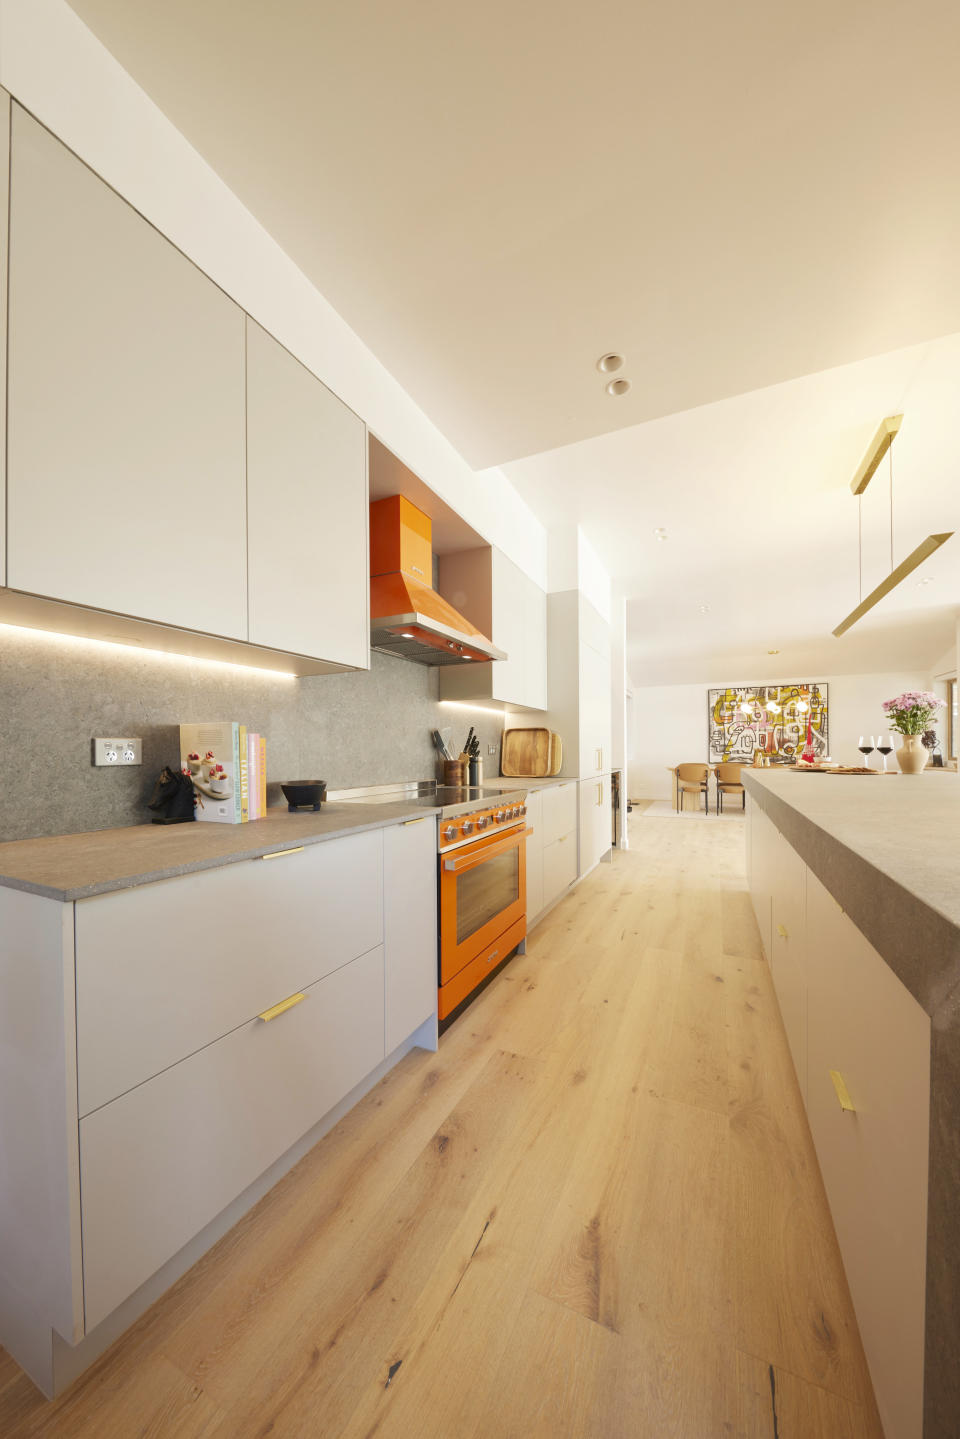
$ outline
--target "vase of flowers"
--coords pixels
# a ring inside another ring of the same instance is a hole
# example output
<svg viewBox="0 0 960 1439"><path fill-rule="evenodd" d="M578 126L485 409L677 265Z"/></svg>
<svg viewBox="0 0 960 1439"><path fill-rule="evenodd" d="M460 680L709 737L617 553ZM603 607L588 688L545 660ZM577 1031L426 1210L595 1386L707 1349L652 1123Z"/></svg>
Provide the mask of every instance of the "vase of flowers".
<svg viewBox="0 0 960 1439"><path fill-rule="evenodd" d="M916 692L910 691L884 702L882 706L891 729L901 733L902 743L895 753L902 773L913 774L920 773L928 762L929 748L924 745L924 736L930 729L939 709L945 707L946 702L930 692Z"/></svg>

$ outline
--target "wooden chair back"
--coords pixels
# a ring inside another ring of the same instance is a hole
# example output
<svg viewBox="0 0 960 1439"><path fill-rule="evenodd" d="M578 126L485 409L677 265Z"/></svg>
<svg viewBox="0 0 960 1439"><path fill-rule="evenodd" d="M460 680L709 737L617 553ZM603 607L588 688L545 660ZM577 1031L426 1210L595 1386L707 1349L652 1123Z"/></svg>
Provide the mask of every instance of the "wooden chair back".
<svg viewBox="0 0 960 1439"><path fill-rule="evenodd" d="M707 783L708 769L707 764L682 763L676 766L676 774L680 783L705 785Z"/></svg>
<svg viewBox="0 0 960 1439"><path fill-rule="evenodd" d="M724 785L739 785L741 781L741 771L743 767L740 763L728 762L721 762L714 766L717 782Z"/></svg>

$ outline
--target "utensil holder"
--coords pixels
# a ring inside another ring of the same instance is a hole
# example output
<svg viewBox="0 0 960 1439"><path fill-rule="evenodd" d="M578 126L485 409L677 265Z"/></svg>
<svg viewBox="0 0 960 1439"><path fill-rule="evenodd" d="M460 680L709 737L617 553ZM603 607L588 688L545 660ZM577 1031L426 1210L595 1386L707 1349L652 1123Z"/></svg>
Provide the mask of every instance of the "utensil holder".
<svg viewBox="0 0 960 1439"><path fill-rule="evenodd" d="M444 762L444 785L461 787L466 784L466 761L459 759Z"/></svg>

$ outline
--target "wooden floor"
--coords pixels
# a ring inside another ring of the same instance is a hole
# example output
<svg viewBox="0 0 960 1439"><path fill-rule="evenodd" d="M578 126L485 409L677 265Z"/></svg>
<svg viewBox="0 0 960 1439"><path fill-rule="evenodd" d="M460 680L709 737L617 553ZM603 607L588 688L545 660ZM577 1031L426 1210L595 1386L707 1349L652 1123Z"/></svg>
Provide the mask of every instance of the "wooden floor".
<svg viewBox="0 0 960 1439"><path fill-rule="evenodd" d="M0 1350L0 1435L84 1438L335 1439L531 1439L881 1439L861 1350L802 1108L744 884L742 827L634 818L630 851L603 865L537 927L529 946L443 1038L438 1056L415 1050L244 1220L59 1401L48 1404Z"/></svg>

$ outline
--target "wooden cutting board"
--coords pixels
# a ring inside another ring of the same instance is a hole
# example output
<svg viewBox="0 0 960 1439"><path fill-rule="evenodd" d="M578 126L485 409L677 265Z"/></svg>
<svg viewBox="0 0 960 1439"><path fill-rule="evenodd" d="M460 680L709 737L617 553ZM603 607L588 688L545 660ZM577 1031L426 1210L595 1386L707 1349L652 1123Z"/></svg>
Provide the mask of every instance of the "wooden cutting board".
<svg viewBox="0 0 960 1439"><path fill-rule="evenodd" d="M550 773L551 747L551 732L545 728L518 728L503 731L501 750L501 775L508 777L547 777Z"/></svg>
<svg viewBox="0 0 960 1439"><path fill-rule="evenodd" d="M550 737L550 763L549 772L550 776L555 776L559 774L562 766L562 742L560 736L555 733L551 732Z"/></svg>

